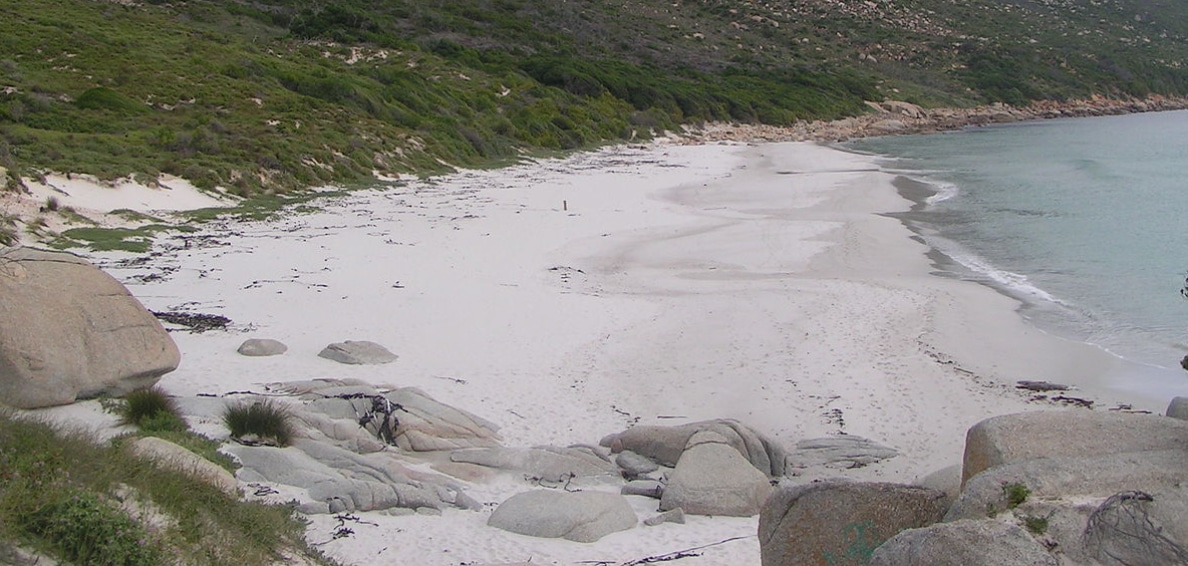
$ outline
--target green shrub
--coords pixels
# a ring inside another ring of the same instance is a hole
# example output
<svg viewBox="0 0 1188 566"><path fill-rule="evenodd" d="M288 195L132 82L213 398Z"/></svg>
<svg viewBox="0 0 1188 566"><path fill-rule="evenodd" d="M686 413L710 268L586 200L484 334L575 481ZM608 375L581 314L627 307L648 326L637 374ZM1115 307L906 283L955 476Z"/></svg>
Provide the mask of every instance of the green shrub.
<svg viewBox="0 0 1188 566"><path fill-rule="evenodd" d="M129 393L124 397L124 403L120 410L123 424L133 424L146 431L166 430L173 431L183 431L188 428L185 422L181 417L175 403L171 397L159 388L154 386L149 388L136 390Z"/></svg>
<svg viewBox="0 0 1188 566"><path fill-rule="evenodd" d="M258 442L283 447L291 442L293 432L290 413L286 408L266 398L260 401L242 402L224 411L223 421L230 431L232 437L242 442Z"/></svg>
<svg viewBox="0 0 1188 566"><path fill-rule="evenodd" d="M68 488L51 502L38 509L28 517L24 528L30 533L43 539L62 557L80 564L99 566L153 566L165 563L156 545L151 543L147 531L124 512L100 498L92 492Z"/></svg>
<svg viewBox="0 0 1188 566"><path fill-rule="evenodd" d="M1040 517L1028 516L1023 518L1024 527L1033 534L1038 535L1044 534L1047 530L1049 525L1049 520L1045 517Z"/></svg>
<svg viewBox="0 0 1188 566"><path fill-rule="evenodd" d="M124 113L139 113L147 110L146 106L114 90L104 87L97 87L86 90L75 101L76 106L83 109L102 110L109 110Z"/></svg>
<svg viewBox="0 0 1188 566"><path fill-rule="evenodd" d="M1028 487L1021 483L1007 483L1002 486L1002 492L1007 504L1008 508L1012 509L1016 508L1027 500L1031 493Z"/></svg>

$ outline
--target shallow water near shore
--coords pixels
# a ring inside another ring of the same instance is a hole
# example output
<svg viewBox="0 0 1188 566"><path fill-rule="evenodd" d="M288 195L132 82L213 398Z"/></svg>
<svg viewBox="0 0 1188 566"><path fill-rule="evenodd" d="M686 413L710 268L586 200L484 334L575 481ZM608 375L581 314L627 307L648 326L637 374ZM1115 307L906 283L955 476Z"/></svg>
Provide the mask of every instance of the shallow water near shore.
<svg viewBox="0 0 1188 566"><path fill-rule="evenodd" d="M1183 174L1188 162L1188 111L1123 116L1030 122L965 130L957 133L862 140L846 146L850 149L884 155L883 166L904 176L898 184L901 194L917 203L903 218L938 254L938 274L987 284L1023 302L1022 315L1041 329L1098 346L1135 363L1113 377L1114 386L1155 396L1188 395L1188 374L1177 366L1188 350L1188 303L1178 294L1188 269L1188 232L1184 228L1188 212L1188 181Z"/></svg>

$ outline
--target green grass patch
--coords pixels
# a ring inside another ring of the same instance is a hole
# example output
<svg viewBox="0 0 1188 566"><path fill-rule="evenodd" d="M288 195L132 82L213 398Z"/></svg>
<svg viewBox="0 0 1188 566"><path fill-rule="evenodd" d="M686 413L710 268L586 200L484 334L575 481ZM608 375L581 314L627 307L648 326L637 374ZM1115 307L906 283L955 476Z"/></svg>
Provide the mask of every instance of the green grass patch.
<svg viewBox="0 0 1188 566"><path fill-rule="evenodd" d="M331 564L303 541L304 525L288 506L270 506L238 501L216 488L133 456L121 443L101 444L85 433L58 429L44 423L0 412L0 539L80 564L170 564L175 556L188 565L277 564L282 549L310 557L317 564ZM143 519L152 512L166 515L169 520L147 521Z"/></svg>

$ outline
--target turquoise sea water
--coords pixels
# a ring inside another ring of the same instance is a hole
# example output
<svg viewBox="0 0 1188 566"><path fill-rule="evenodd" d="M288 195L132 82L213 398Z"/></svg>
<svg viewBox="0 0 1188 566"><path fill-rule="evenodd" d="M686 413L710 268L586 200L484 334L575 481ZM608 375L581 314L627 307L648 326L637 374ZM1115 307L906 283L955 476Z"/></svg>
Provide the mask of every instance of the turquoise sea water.
<svg viewBox="0 0 1188 566"><path fill-rule="evenodd" d="M1165 392L1188 396L1188 375L1178 364L1188 351L1188 302L1179 293L1188 272L1188 111L1108 117L1030 122L972 129L948 134L870 139L850 144L851 149L887 156L884 166L925 184L927 191L915 191L919 205L907 218L910 225L946 258L937 264L946 274L988 284L1023 301L1023 315L1041 328L1066 337L1089 342L1142 365L1145 376L1133 376L1137 388L1157 387Z"/></svg>

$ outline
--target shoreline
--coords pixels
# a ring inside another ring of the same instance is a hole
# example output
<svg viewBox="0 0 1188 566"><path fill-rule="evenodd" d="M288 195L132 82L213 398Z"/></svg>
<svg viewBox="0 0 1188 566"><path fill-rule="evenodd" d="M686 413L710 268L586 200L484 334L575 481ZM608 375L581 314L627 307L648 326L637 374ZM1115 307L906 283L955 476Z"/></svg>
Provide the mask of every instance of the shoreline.
<svg viewBox="0 0 1188 566"><path fill-rule="evenodd" d="M1109 364L1106 353L1043 333L1020 318L1016 302L980 284L935 276L928 248L894 215L913 206L871 157L812 143L619 146L492 171L473 171L326 198L321 210L252 222L217 221L201 228L209 239L170 233L149 262L125 262L127 254L100 253L101 263L153 311L181 309L227 316L234 322L227 333L175 333L183 365L159 382L178 397L263 389L271 382L350 377L377 385L410 386L500 425L505 447L588 444L637 424L675 425L715 418L736 418L790 447L805 439L845 435L865 437L900 451L896 458L854 469L805 468L782 481L800 483L831 476L909 483L961 461L966 429L984 418L1013 412L1061 408L1013 388L1019 378L1083 385L1074 395L1100 394L1103 408L1118 399L1086 378ZM483 511L444 510L439 516L364 514L349 538L327 540L339 523L332 515L312 515L307 537L347 565L419 556L427 566L495 563L574 564L592 560L619 563L743 537L685 560L692 566L758 564L757 518L689 517L686 525L639 526L587 544L514 535L485 525L493 506L532 485L508 477L492 480L460 478ZM345 366L315 356L325 344L343 340L375 340L401 357L389 366ZM249 359L234 352L245 338L276 338L290 346L286 355ZM654 513L654 500L629 497L641 520ZM193 423L198 431L221 439L226 433L214 420ZM77 418L87 407L73 406L44 413ZM407 465L429 466L403 453ZM582 487L617 491L615 484Z"/></svg>
<svg viewBox="0 0 1188 566"><path fill-rule="evenodd" d="M498 423L506 446L590 444L635 424L673 425L715 418L735 418L791 446L800 440L845 434L866 437L901 451L897 458L854 470L806 469L785 482L840 475L861 480L910 482L960 461L966 428L991 415L1053 408L1013 389L1016 379L1067 380L1101 368L1104 360L1085 345L1063 342L1026 325L1010 300L981 285L936 277L924 246L890 213L911 207L872 158L806 142L785 144L619 147L495 171L471 171L423 182L329 199L323 211L269 221L207 226L219 241L194 248L166 239L167 253L144 265L107 264L154 311L182 305L232 318L236 332L174 335L183 353L182 367L160 381L165 390L182 396L258 389L269 382L334 377L421 388L438 399ZM354 536L322 547L348 564L368 563L390 546L453 565L460 561L571 564L586 560L630 560L754 534L756 518L691 518L687 525L640 526L587 545L512 535L486 526L484 512L446 510L441 517L393 517L369 512ZM345 339L377 341L402 356L392 366L344 366L313 356L324 344ZM692 565L758 563L758 544L749 538L706 553ZM234 353L239 342L248 337L280 338L291 350L277 358L247 359ZM492 506L526 485L505 481L470 485L467 492ZM335 524L332 516L312 516L310 540L321 541ZM648 500L631 500L642 518L650 512Z"/></svg>

